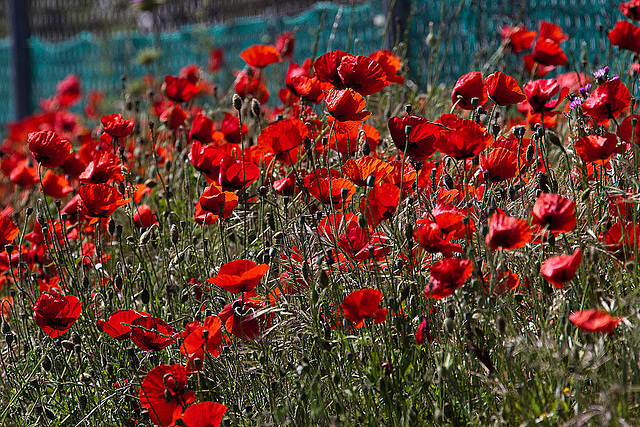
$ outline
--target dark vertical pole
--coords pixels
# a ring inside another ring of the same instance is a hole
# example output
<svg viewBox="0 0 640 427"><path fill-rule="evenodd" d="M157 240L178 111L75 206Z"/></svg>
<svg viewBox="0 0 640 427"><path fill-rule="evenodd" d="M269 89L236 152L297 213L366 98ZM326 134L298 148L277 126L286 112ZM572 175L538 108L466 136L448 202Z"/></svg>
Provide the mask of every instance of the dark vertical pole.
<svg viewBox="0 0 640 427"><path fill-rule="evenodd" d="M387 33L386 45L389 50L402 41L405 32L411 6L411 0L385 0L385 7L388 17L390 11L391 21L388 25L390 27Z"/></svg>
<svg viewBox="0 0 640 427"><path fill-rule="evenodd" d="M13 79L13 90L14 98L15 118L19 120L27 116L31 113L31 76L29 52L28 40L30 31L28 17L28 0L8 0L8 19L10 23L11 39L11 52Z"/></svg>

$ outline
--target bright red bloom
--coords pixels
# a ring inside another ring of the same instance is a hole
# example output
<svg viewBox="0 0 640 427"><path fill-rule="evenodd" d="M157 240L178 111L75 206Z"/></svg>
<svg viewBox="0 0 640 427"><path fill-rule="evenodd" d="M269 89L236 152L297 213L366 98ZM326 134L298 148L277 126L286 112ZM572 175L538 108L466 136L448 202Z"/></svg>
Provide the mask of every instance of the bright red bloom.
<svg viewBox="0 0 640 427"><path fill-rule="evenodd" d="M290 153L301 145L309 132L307 126L300 120L292 118L287 120L281 120L266 127L260 134L257 140L258 148L262 150L265 154L274 154L277 160L288 164L290 160L295 158L295 153Z"/></svg>
<svg viewBox="0 0 640 427"><path fill-rule="evenodd" d="M451 94L451 103L465 110L470 110L473 108L471 102L471 98L477 98L479 102L478 106L484 105L488 100L487 91L481 73L476 71L473 71L461 76L456 83Z"/></svg>
<svg viewBox="0 0 640 427"><path fill-rule="evenodd" d="M195 404L188 407L182 416L182 420L186 425L188 427L219 427L225 412L228 408L220 403L210 402L202 402Z"/></svg>
<svg viewBox="0 0 640 427"><path fill-rule="evenodd" d="M208 279L207 281L220 287L230 292L235 293L247 292L253 290L263 277L269 270L269 265L265 264L256 265L254 261L241 259L229 262L220 267L217 275Z"/></svg>
<svg viewBox="0 0 640 427"><path fill-rule="evenodd" d="M562 66L567 64L568 59L562 48L560 47L558 43L550 39L545 39L539 38L534 47L532 58L534 62L546 66Z"/></svg>
<svg viewBox="0 0 640 427"><path fill-rule="evenodd" d="M569 317L569 320L580 329L590 332L598 332L611 334L615 328L622 320L622 318L616 318L603 311L595 309L590 309L572 313Z"/></svg>
<svg viewBox="0 0 640 427"><path fill-rule="evenodd" d="M166 95L171 101L178 102L185 102L190 100L199 92L200 88L190 80L188 78L172 76L173 75L165 75L163 89Z"/></svg>
<svg viewBox="0 0 640 427"><path fill-rule="evenodd" d="M192 122L191 127L189 134L189 137L194 140L198 141L204 144L207 144L213 141L213 135L215 128L211 119L204 113L200 112L195 115Z"/></svg>
<svg viewBox="0 0 640 427"><path fill-rule="evenodd" d="M59 167L71 155L71 145L69 141L60 139L54 131L41 131L28 134L28 146L34 157L42 166L50 168Z"/></svg>
<svg viewBox="0 0 640 427"><path fill-rule="evenodd" d="M577 153L584 162L596 162L598 161L604 163L610 159L617 147L618 143L616 135L611 133L608 133L603 136L593 134L584 136L576 141L574 147Z"/></svg>
<svg viewBox="0 0 640 427"><path fill-rule="evenodd" d="M637 21L640 20L640 0L632 0L619 4L619 8L623 15L630 19Z"/></svg>
<svg viewBox="0 0 640 427"><path fill-rule="evenodd" d="M504 74L499 71L496 71L485 78L484 83L487 89L488 95L491 99L499 105L504 106L518 103L524 101L526 97L514 77Z"/></svg>
<svg viewBox="0 0 640 427"><path fill-rule="evenodd" d="M397 148L404 151L407 140L406 130L409 125L411 129L408 139L408 146L406 149L408 155L418 160L424 160L428 158L436 152L435 144L439 137L442 128L430 122L426 119L422 117L414 115L408 115L402 118L393 117L389 120L388 125L392 139Z"/></svg>
<svg viewBox="0 0 640 427"><path fill-rule="evenodd" d="M189 151L188 157L195 169L206 174L210 180L216 180L219 178L220 170L220 163L228 153L223 149L214 145L204 145L199 142L201 141L194 140Z"/></svg>
<svg viewBox="0 0 640 427"><path fill-rule="evenodd" d="M366 198L362 198L360 202L360 210L366 216L369 226L372 227L383 221L391 218L397 209L400 198L400 189L396 185L388 183L381 183L371 189L368 193Z"/></svg>
<svg viewBox="0 0 640 427"><path fill-rule="evenodd" d="M199 203L202 209L215 215L224 218L228 218L236 207L237 207L239 199L233 192L225 191L213 182L201 195L199 199Z"/></svg>
<svg viewBox="0 0 640 427"><path fill-rule="evenodd" d="M204 319L204 324L200 326L199 322L193 322L195 327L191 329L187 328L183 333L183 340L180 346L181 353L187 355L191 359L193 355L204 356L204 351L217 357L222 341L221 319L217 316L209 316Z"/></svg>
<svg viewBox="0 0 640 427"><path fill-rule="evenodd" d="M260 310L265 305L262 301L255 299L248 299L243 302L240 298L231 303L226 305L218 315L220 319L224 324L226 330L242 340L257 340L260 336L261 327L260 326L260 318L255 316L256 310Z"/></svg>
<svg viewBox="0 0 640 427"><path fill-rule="evenodd" d="M599 85L581 105L583 112L593 118L599 124L604 124L606 121L619 116L626 110L630 103L631 95L626 86L619 80L610 80Z"/></svg>
<svg viewBox="0 0 640 427"><path fill-rule="evenodd" d="M562 288L564 283L573 279L576 275L577 270L582 260L582 253L578 247L572 255L562 255L549 258L542 265L540 271L541 275L550 283L558 288Z"/></svg>
<svg viewBox="0 0 640 427"><path fill-rule="evenodd" d="M524 87L524 91L526 95L528 102L531 107L531 113L537 113L546 112L554 110L567 94L568 89L563 88L561 92L559 84L555 79L531 80ZM560 94L556 100L550 100L552 99L560 90Z"/></svg>
<svg viewBox="0 0 640 427"><path fill-rule="evenodd" d="M414 233L414 237L417 241L422 249L431 253L441 253L447 257L451 256L454 252L457 253L463 252L461 246L450 242L454 234L450 233L445 234L436 222L421 220L420 224L416 229Z"/></svg>
<svg viewBox="0 0 640 427"><path fill-rule="evenodd" d="M69 74L64 79L57 83L56 88L56 93L55 97L60 107L68 107L74 105L80 100L81 94L81 82L79 78L76 74Z"/></svg>
<svg viewBox="0 0 640 427"><path fill-rule="evenodd" d="M254 70L250 68L244 70L237 75L233 90L244 99L249 96L256 98L261 104L267 104L269 97L269 92L263 82L261 76L253 71Z"/></svg>
<svg viewBox="0 0 640 427"><path fill-rule="evenodd" d="M537 33L534 31L529 31L524 26L520 25L515 27L510 27L506 26L501 28L502 43L511 47L512 51L516 53L531 48L536 37Z"/></svg>
<svg viewBox="0 0 640 427"><path fill-rule="evenodd" d="M134 319L145 316L149 316L149 314L144 312L132 310L120 310L111 314L106 321L100 320L97 321L101 330L117 340L123 340L129 337L132 329L130 325Z"/></svg>
<svg viewBox="0 0 640 427"><path fill-rule="evenodd" d="M178 418L182 415L184 407L195 401L195 394L191 391L186 391L187 379L186 369L180 365L161 365L154 368L145 376L138 394L141 404L141 406L149 410L149 416L152 422L160 426L172 426Z"/></svg>
<svg viewBox="0 0 640 427"><path fill-rule="evenodd" d="M304 178L305 186L311 194L323 204L332 204L334 209L341 211L348 205L352 197L355 193L355 187L347 178L318 177L312 172Z"/></svg>
<svg viewBox="0 0 640 427"><path fill-rule="evenodd" d="M132 326L130 336L133 343L144 351L158 351L167 347L175 342L175 339L172 337L174 332L170 326L160 318L142 316L133 319L130 324Z"/></svg>
<svg viewBox="0 0 640 427"><path fill-rule="evenodd" d="M325 92L324 100L330 114L337 120L341 122L354 122L361 123L373 114L369 111L363 111L366 106L366 102L363 97L352 89L344 90L330 90Z"/></svg>
<svg viewBox="0 0 640 427"><path fill-rule="evenodd" d="M558 25L547 21L540 21L539 24L538 35L539 39L549 39L557 43L560 43L567 40L569 36L563 32L562 28Z"/></svg>
<svg viewBox="0 0 640 427"><path fill-rule="evenodd" d="M77 297L72 295L64 296L56 292L43 292L35 302L33 309L35 322L44 332L53 338L56 338L69 331L78 318L81 312L81 304Z"/></svg>
<svg viewBox="0 0 640 427"><path fill-rule="evenodd" d="M29 187L38 182L39 180L37 173L37 169L34 167L28 167L28 160L23 160L18 163L18 165L13 168L10 173L9 178L12 182L20 186L25 187Z"/></svg>
<svg viewBox="0 0 640 427"><path fill-rule="evenodd" d="M222 66L224 62L224 49L220 48L212 48L209 52L209 62L207 66L207 71L211 73L217 72Z"/></svg>
<svg viewBox="0 0 640 427"><path fill-rule="evenodd" d="M275 40L274 45L280 54L281 58L290 60L292 59L296 40L294 34L288 31L285 31L279 35Z"/></svg>
<svg viewBox="0 0 640 427"><path fill-rule="evenodd" d="M356 185L363 188L366 184L369 176L373 176L373 184L377 185L388 175L395 169L389 164L379 159L369 156L364 156L354 160L351 158L346 161L342 166L342 170L346 177L352 181Z"/></svg>
<svg viewBox="0 0 640 427"><path fill-rule="evenodd" d="M385 73L386 75L387 84L395 83L402 84L404 83L404 77L397 75L397 72L401 70L402 66L400 58L396 56L389 50L378 50L371 53L368 57L379 64Z"/></svg>
<svg viewBox="0 0 640 427"><path fill-rule="evenodd" d="M220 164L219 182L223 189L236 191L247 188L252 183L260 177L260 169L255 165L247 161L237 160L231 156L225 156Z"/></svg>
<svg viewBox="0 0 640 427"><path fill-rule="evenodd" d="M480 157L480 165L482 170L487 173L490 180L497 182L503 181L514 177L518 175L517 162L517 156L515 151L500 147L496 147L486 154L482 154Z"/></svg>
<svg viewBox="0 0 640 427"><path fill-rule="evenodd" d="M425 297L430 298L441 299L453 294L455 290L461 286L467 279L471 277L473 270L473 266L470 260L455 258L444 258L434 263L431 268L431 278L424 290Z"/></svg>
<svg viewBox="0 0 640 427"><path fill-rule="evenodd" d="M415 340L417 345L421 345L427 340L432 343L432 338L429 327L429 321L427 316L423 315L416 331Z"/></svg>
<svg viewBox="0 0 640 427"><path fill-rule="evenodd" d="M575 208L575 202L569 199L563 197L557 194L546 193L542 193L537 200L532 209L532 224L542 228L546 228L555 235L568 232L574 229L576 225Z"/></svg>
<svg viewBox="0 0 640 427"><path fill-rule="evenodd" d="M123 138L129 136L133 132L135 125L133 120L129 120L125 119L120 113L116 113L108 115L101 117L101 122L103 126L104 131L112 137L117 138Z"/></svg>
<svg viewBox="0 0 640 427"><path fill-rule="evenodd" d="M492 251L500 248L506 250L524 247L528 243L532 241L532 233L530 228L526 221L509 216L502 212L496 212L491 217L489 221L489 231L485 239L486 244Z"/></svg>
<svg viewBox="0 0 640 427"><path fill-rule="evenodd" d="M123 181L122 169L122 165L118 156L111 152L103 151L94 151L93 158L79 177L80 182L87 184L93 184L108 183L114 181Z"/></svg>
<svg viewBox="0 0 640 427"><path fill-rule="evenodd" d="M354 55L340 51L333 51L318 57L314 63L314 72L318 79L323 82L328 82L334 85L337 89L350 88L365 96L380 91L386 84L386 74L377 62L361 55Z"/></svg>
<svg viewBox="0 0 640 427"><path fill-rule="evenodd" d="M134 225L139 228L143 227L148 228L155 224L159 223L156 216L148 205L142 204L136 208L133 217Z"/></svg>
<svg viewBox="0 0 640 427"><path fill-rule="evenodd" d="M345 298L342 305L342 309L346 318L356 324L355 327L357 329L363 326L365 318L370 318L377 324L386 321L387 312L387 308L380 308L379 305L382 300L383 295L379 290L373 289L361 289L353 292Z"/></svg>
<svg viewBox="0 0 640 427"><path fill-rule="evenodd" d="M241 129L240 125L241 123L238 117L225 111L220 129L225 138L227 142L234 144L238 144L242 142L242 137L246 137L248 131L248 127L243 124Z"/></svg>
<svg viewBox="0 0 640 427"><path fill-rule="evenodd" d="M281 62L280 53L276 47L272 45L252 45L240 53L240 57L250 66L254 68L263 68L271 64Z"/></svg>
<svg viewBox="0 0 640 427"><path fill-rule="evenodd" d="M622 142L640 144L640 115L635 114L626 117L620 125L618 129L618 135L622 141ZM636 123L634 128L633 124L634 119Z"/></svg>
<svg viewBox="0 0 640 427"><path fill-rule="evenodd" d="M607 249L611 253L617 258L621 260L625 260L629 259L638 260L640 253L640 227L632 221L623 222L617 222L611 227L606 232L603 239Z"/></svg>
<svg viewBox="0 0 640 427"><path fill-rule="evenodd" d="M177 130L181 126L183 126L187 118L187 115L179 104L175 104L163 111L160 117L160 121L166 125L169 129L173 131Z"/></svg>
<svg viewBox="0 0 640 427"><path fill-rule="evenodd" d="M120 207L129 203L131 199L122 200L124 199L117 189L108 184L88 184L81 186L78 190L78 195L80 196L82 203L81 209L85 216L96 219L99 218L108 218Z"/></svg>
<svg viewBox="0 0 640 427"><path fill-rule="evenodd" d="M442 131L439 138L434 145L436 149L458 160L461 160L475 157L487 148L493 140L492 136L487 131L483 126L472 120L464 119L460 118L453 114L445 114L440 118L440 122L446 127L452 129Z"/></svg>
<svg viewBox="0 0 640 427"><path fill-rule="evenodd" d="M4 251L5 245L12 244L14 239L19 235L19 229L8 217L0 216L0 252Z"/></svg>
<svg viewBox="0 0 640 427"><path fill-rule="evenodd" d="M42 188L45 195L52 197L56 199L60 199L70 194L73 189L65 177L56 174L51 170L47 170L47 171L42 179Z"/></svg>
<svg viewBox="0 0 640 427"><path fill-rule="evenodd" d="M443 234L453 239L458 239L465 238L470 241L471 236L476 230L475 224L473 218L469 217L467 210L459 208L451 204L439 202L431 211L431 214ZM419 219L417 224L429 223L429 220Z"/></svg>
<svg viewBox="0 0 640 427"><path fill-rule="evenodd" d="M640 53L640 28L627 21L622 20L617 22L613 29L608 33L608 37L611 43L615 46L617 46L622 49L626 49L638 54Z"/></svg>

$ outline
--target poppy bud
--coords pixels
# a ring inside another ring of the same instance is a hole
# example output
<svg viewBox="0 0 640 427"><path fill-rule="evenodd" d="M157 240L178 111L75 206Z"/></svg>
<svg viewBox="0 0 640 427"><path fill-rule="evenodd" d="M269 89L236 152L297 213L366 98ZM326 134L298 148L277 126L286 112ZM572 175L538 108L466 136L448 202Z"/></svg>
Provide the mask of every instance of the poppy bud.
<svg viewBox="0 0 640 427"><path fill-rule="evenodd" d="M146 245L149 241L151 237L151 235L152 229L150 228L141 234L139 241L140 246L142 246Z"/></svg>
<svg viewBox="0 0 640 427"><path fill-rule="evenodd" d="M451 318L446 318L443 324L444 332L450 335L454 332L455 327L455 323L454 322Z"/></svg>
<svg viewBox="0 0 640 427"><path fill-rule="evenodd" d="M145 288L144 288L140 295L141 300L143 304L147 305L149 303L150 299L150 295L149 291Z"/></svg>
<svg viewBox="0 0 640 427"><path fill-rule="evenodd" d="M347 188L342 188L341 191L341 197L343 200L347 199L347 198L349 194L349 189Z"/></svg>
<svg viewBox="0 0 640 427"><path fill-rule="evenodd" d="M375 184L375 174L370 174L367 178L365 182L365 184L369 187L373 187Z"/></svg>
<svg viewBox="0 0 640 427"><path fill-rule="evenodd" d="M172 224L170 228L170 236L171 242L176 246L179 241L179 231L178 227L174 224Z"/></svg>
<svg viewBox="0 0 640 427"><path fill-rule="evenodd" d="M79 407L82 411L83 410L85 409L87 405L88 399L86 394L81 394L79 397L78 402Z"/></svg>
<svg viewBox="0 0 640 427"><path fill-rule="evenodd" d="M407 114L411 114L412 109L412 105L410 104L406 104L405 107L405 111Z"/></svg>
<svg viewBox="0 0 640 427"><path fill-rule="evenodd" d="M242 99L237 93L233 95L232 100L233 107L238 111L240 111L242 108Z"/></svg>
<svg viewBox="0 0 640 427"><path fill-rule="evenodd" d="M504 334L506 329L506 321L503 316L499 316L497 320L497 327L498 331L500 334Z"/></svg>
<svg viewBox="0 0 640 427"><path fill-rule="evenodd" d="M4 248L9 255L11 255L14 249L14 246L11 244L6 244Z"/></svg>
<svg viewBox="0 0 640 427"><path fill-rule="evenodd" d="M494 138L498 138L497 137L500 132L500 126L497 124L493 124L491 128L491 132Z"/></svg>
<svg viewBox="0 0 640 427"><path fill-rule="evenodd" d="M367 220L365 215L361 213L359 213L357 219L358 217L358 225L359 227L364 229L367 228Z"/></svg>
<svg viewBox="0 0 640 427"><path fill-rule="evenodd" d="M582 202L586 202L588 201L590 197L591 189L589 188L583 192L581 196L581 200Z"/></svg>
<svg viewBox="0 0 640 427"><path fill-rule="evenodd" d="M541 192L545 193L549 193L548 179L547 175L543 172L538 173L538 188Z"/></svg>
<svg viewBox="0 0 640 427"><path fill-rule="evenodd" d="M406 239L410 242L411 242L413 238L414 230L413 226L411 223L407 223L404 227L404 235Z"/></svg>
<svg viewBox="0 0 640 427"><path fill-rule="evenodd" d="M260 112L261 114L260 107L260 103L257 99L253 98L251 104L251 110L254 116L258 118L260 117Z"/></svg>
<svg viewBox="0 0 640 427"><path fill-rule="evenodd" d="M481 100L477 97L472 97L470 102L473 109L478 108L480 101Z"/></svg>
<svg viewBox="0 0 640 427"><path fill-rule="evenodd" d="M319 278L319 281L322 288L326 288L329 284L329 278L327 273L325 270L321 270Z"/></svg>
<svg viewBox="0 0 640 427"><path fill-rule="evenodd" d="M407 139L412 131L412 126L410 125L406 125L405 128L405 134L407 137Z"/></svg>
<svg viewBox="0 0 640 427"><path fill-rule="evenodd" d="M52 370L52 362L49 356L47 354L42 360L41 365L44 371L49 372Z"/></svg>
<svg viewBox="0 0 640 427"><path fill-rule="evenodd" d="M398 259L394 264L394 267L395 271L400 271L402 269L403 265L403 264L402 260Z"/></svg>
<svg viewBox="0 0 640 427"><path fill-rule="evenodd" d="M112 217L109 221L108 226L108 231L110 235L114 235L115 231L116 224L115 219L114 221Z"/></svg>
<svg viewBox="0 0 640 427"><path fill-rule="evenodd" d="M371 148L368 142L369 141L364 141L363 145L362 146L362 153L364 156L368 156L371 152Z"/></svg>
<svg viewBox="0 0 640 427"><path fill-rule="evenodd" d="M445 186L448 190L452 190L454 187L454 182L451 176L447 173L445 173L444 176L444 182Z"/></svg>

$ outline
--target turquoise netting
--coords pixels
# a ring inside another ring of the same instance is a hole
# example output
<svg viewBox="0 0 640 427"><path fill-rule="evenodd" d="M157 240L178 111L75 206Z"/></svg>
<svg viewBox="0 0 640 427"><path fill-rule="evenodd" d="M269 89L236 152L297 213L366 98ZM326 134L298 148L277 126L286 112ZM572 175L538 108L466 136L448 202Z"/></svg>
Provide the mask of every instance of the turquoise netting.
<svg viewBox="0 0 640 427"><path fill-rule="evenodd" d="M244 64L237 54L249 45L261 42L271 42L279 33L297 28L295 58L299 61L312 55L318 39L317 54L333 49L345 49L364 54L384 46L384 9L382 0L374 0L353 8L329 3L319 3L305 13L292 17L245 19L233 24L214 27L188 26L178 31L161 33L157 35L128 32L116 33L108 37L98 37L85 33L55 45L32 37L31 44L33 103L35 109L39 99L52 96L56 83L70 73L79 74L85 90L98 89L114 95L119 94L122 74L137 79L147 72L159 75L177 72L183 66L190 63L206 66L210 47L223 47L227 53L228 69L240 69ZM617 8L618 0L495 0L489 1L467 0L415 0L408 41L411 75L421 85L427 81L430 50L427 41L430 28L437 34L444 15L443 39L446 43L451 34L451 42L445 56L444 42L440 51L434 53L435 62L445 58L438 83L451 82L471 68L479 68L500 44L499 28L503 25L523 23L535 31L539 20L548 20L560 25L571 37L563 46L566 52L578 53L585 49L592 63L603 64L610 59L606 33L622 15ZM5 106L0 110L0 122L2 126L13 117L9 41L0 39L0 96ZM162 57L148 68L135 62L140 50L152 47L159 48ZM232 78L230 74L217 76L219 85L229 84ZM570 57L570 65L579 59Z"/></svg>

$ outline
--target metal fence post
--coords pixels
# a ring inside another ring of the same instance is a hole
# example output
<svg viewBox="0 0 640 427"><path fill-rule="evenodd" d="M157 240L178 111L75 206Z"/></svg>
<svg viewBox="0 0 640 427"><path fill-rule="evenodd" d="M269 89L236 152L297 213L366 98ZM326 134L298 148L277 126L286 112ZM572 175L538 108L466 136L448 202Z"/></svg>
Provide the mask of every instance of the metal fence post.
<svg viewBox="0 0 640 427"><path fill-rule="evenodd" d="M14 100L15 118L19 120L27 116L31 113L31 78L30 61L28 39L30 34L28 15L28 2L25 0L8 0L8 16L10 25L13 90Z"/></svg>

